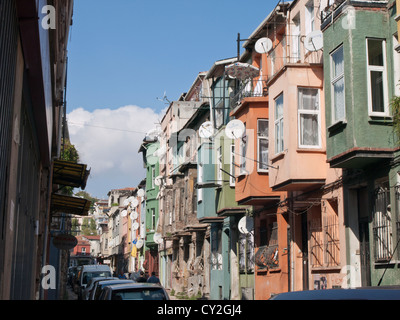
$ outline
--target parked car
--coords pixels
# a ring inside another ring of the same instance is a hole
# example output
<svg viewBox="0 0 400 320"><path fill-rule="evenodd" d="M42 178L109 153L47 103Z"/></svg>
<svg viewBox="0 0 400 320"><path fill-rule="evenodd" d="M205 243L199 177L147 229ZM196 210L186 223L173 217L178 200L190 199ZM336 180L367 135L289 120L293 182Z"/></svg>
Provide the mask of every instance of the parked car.
<svg viewBox="0 0 400 320"><path fill-rule="evenodd" d="M95 282L89 296L89 300L99 300L99 298L103 289L107 286L113 285L116 284L133 283L134 281L130 279L124 279L114 278L112 279L106 280L104 279L95 281Z"/></svg>
<svg viewBox="0 0 400 320"><path fill-rule="evenodd" d="M160 284L146 283L132 283L128 284L120 284L105 286L98 300L169 300L168 294L164 288Z"/></svg>
<svg viewBox="0 0 400 320"><path fill-rule="evenodd" d="M400 291L399 287L362 287L364 288L344 289L337 289L315 290L311 290L288 292L279 294L271 298L270 300L400 300Z"/></svg>
<svg viewBox="0 0 400 320"><path fill-rule="evenodd" d="M112 272L109 266L105 265L83 265L78 277L78 292L77 292L79 301L81 299L82 299L83 290L84 290L90 280L91 279L95 277L112 277Z"/></svg>
<svg viewBox="0 0 400 320"><path fill-rule="evenodd" d="M104 280L118 279L119 278L111 277L94 277L89 280L86 286L82 291L82 300L89 300L89 298L90 294L93 289L95 284L99 281Z"/></svg>

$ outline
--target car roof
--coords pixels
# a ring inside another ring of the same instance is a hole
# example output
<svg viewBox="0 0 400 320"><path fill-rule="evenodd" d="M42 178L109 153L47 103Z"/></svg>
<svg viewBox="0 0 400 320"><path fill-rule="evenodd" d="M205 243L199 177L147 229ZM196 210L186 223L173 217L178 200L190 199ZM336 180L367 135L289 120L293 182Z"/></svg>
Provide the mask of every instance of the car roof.
<svg viewBox="0 0 400 320"><path fill-rule="evenodd" d="M92 278L92 282L98 282L110 280L115 280L119 278L113 277L94 277L96 278Z"/></svg>
<svg viewBox="0 0 400 320"><path fill-rule="evenodd" d="M111 285L107 286L109 288L113 290L116 290L130 288L158 288L163 289L163 287L161 285L153 283L149 283L143 282L144 283L133 282L133 281L129 283Z"/></svg>
<svg viewBox="0 0 400 320"><path fill-rule="evenodd" d="M109 270L111 268L107 265L85 265L84 264L83 269L105 269Z"/></svg>
<svg viewBox="0 0 400 320"><path fill-rule="evenodd" d="M123 284L124 283L133 283L133 280L128 279L124 279L114 278L113 279L101 280L97 282L103 286L105 285L109 285L119 283Z"/></svg>
<svg viewBox="0 0 400 320"><path fill-rule="evenodd" d="M275 296L270 299L273 300L400 300L400 292L399 288L382 288L364 287L366 288L342 289L313 290L298 291L282 293Z"/></svg>

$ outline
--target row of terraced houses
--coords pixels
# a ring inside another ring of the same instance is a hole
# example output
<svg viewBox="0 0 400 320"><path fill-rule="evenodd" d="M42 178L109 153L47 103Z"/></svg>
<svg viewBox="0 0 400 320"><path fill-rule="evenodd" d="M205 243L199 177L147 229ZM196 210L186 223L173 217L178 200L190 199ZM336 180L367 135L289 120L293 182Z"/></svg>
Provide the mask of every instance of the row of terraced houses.
<svg viewBox="0 0 400 320"><path fill-rule="evenodd" d="M149 272L156 271L165 287L172 292L215 299L267 299L276 294L287 291L372 286L400 285L400 250L397 245L400 240L400 158L392 98L400 95L400 49L398 40L400 1L366 1L296 0L280 1L248 38L237 40L243 52L236 57L217 60L209 70L198 74L189 90L176 101L170 103L160 126L146 136L140 149L147 172L145 181L124 198L136 199L136 210L129 210L130 201L120 204L119 211L127 210L124 215L130 235L125 247L126 260L116 267L132 272L142 268ZM144 191L141 198L136 196L139 189Z"/></svg>

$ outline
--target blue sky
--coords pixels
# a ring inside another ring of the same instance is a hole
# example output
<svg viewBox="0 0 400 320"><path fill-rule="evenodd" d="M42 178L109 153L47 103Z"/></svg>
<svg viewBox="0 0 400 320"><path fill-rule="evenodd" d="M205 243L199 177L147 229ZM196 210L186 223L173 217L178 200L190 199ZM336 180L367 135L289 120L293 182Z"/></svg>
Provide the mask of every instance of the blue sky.
<svg viewBox="0 0 400 320"><path fill-rule="evenodd" d="M205 0L201 1L183 0L156 1L118 0L111 1L101 0L75 0L73 22L70 34L68 50L69 62L68 69L67 110L70 122L85 123L87 131L70 124L71 139L81 154L82 161L87 161L88 166L92 168L92 180L89 179L86 191L95 196L104 198L108 190L137 185L143 175L143 168L139 164L140 156L137 152L140 142L145 137L137 132L150 131L152 124L156 123L166 105L156 98L162 98L165 92L169 101L178 99L180 95L188 90L199 72L209 70L215 61L236 56L237 52L237 34L240 33L242 39L247 38L260 24L279 1L253 0L244 1L232 0ZM128 155L137 158L135 164L141 168L133 168L129 174L118 172L118 162L110 158L109 172L97 170L97 157L108 157L106 143L96 146L95 141L100 139L102 132L107 138L116 131L103 129L98 127L121 128L121 124L109 122L100 123L102 118L112 119L130 115L133 107L136 115L127 130L134 131L118 137L117 144L130 146L135 152ZM149 127L138 129L137 121L142 115L146 115ZM103 148L95 155L90 155L87 149L92 143L94 148ZM130 105L130 110L123 108Z"/></svg>

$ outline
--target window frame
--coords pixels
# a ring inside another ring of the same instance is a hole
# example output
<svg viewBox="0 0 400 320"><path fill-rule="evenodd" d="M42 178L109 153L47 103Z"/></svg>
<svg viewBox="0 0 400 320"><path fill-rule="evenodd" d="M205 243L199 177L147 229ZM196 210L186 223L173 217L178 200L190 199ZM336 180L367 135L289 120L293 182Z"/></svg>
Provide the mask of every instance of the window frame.
<svg viewBox="0 0 400 320"><path fill-rule="evenodd" d="M387 60L386 53L387 55L386 44L386 39L367 37L365 42L366 46L367 83L368 101L368 112L369 116L374 117L386 117L390 116L389 111L388 82L387 71ZM371 72L381 72L383 80L383 100L384 111L382 112L377 111L373 111L372 99L371 76ZM369 61L368 42L370 40L378 40L382 42L382 46L383 66L379 66L369 65Z"/></svg>
<svg viewBox="0 0 400 320"><path fill-rule="evenodd" d="M274 110L275 114L274 121L275 143L274 148L275 155L277 155L284 152L284 116L283 112L284 106L284 95L282 91L274 100ZM279 99L282 98L282 112L281 116L277 119L277 100ZM277 131L278 127L280 130Z"/></svg>
<svg viewBox="0 0 400 320"><path fill-rule="evenodd" d="M330 53L330 72L331 94L331 118L332 124L335 124L341 122L345 122L346 120L346 99L345 95L346 91L346 87L344 62L344 47L342 43L340 46L339 46L334 50ZM335 93L334 95L335 90L334 87L336 83L343 79L343 118L336 118L336 112ZM334 72L333 59L333 55L339 51L340 50L342 50L343 54L342 53L343 59L343 72L339 75L337 75L333 76Z"/></svg>
<svg viewBox="0 0 400 320"><path fill-rule="evenodd" d="M320 94L320 90L319 88L309 87L298 87L297 97L298 99L297 103L298 115L298 144L299 148L304 149L319 149L322 147L321 128L321 107ZM317 115L318 119L318 144L316 145L306 145L301 143L301 115ZM316 100L318 104L318 109L316 110L304 109L305 108L300 109L300 105L303 106L303 105L302 101L300 104L300 91L303 90L316 90Z"/></svg>
<svg viewBox="0 0 400 320"><path fill-rule="evenodd" d="M235 175L235 144L231 144L233 145L230 145L230 173L231 175L229 181L230 181L230 185L231 187L235 187L236 180Z"/></svg>
<svg viewBox="0 0 400 320"><path fill-rule="evenodd" d="M257 119L257 164L257 171L260 172L268 172L269 170L268 164L269 156L269 119L262 118L258 118L260 119ZM266 162L267 168L265 169L260 167L262 163L260 157L260 150L261 152L260 144L261 140L266 140L268 144L267 151L267 164ZM268 122L267 123L267 135L266 137L262 136L260 136L260 124L259 126L260 121Z"/></svg>

